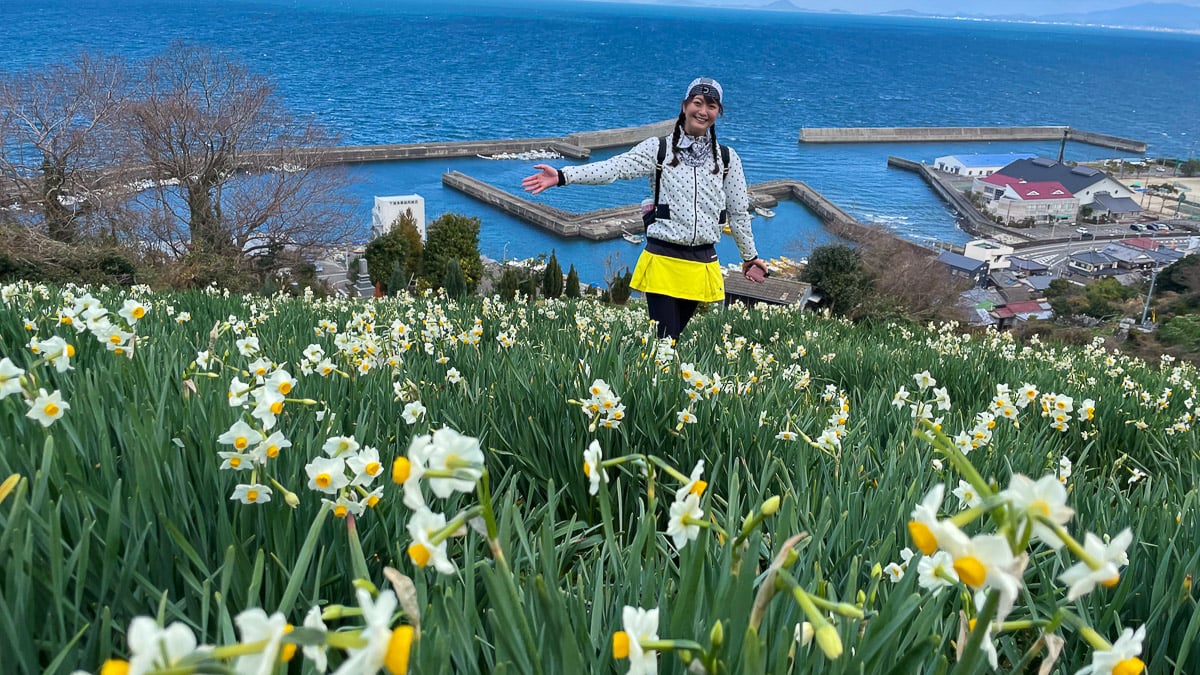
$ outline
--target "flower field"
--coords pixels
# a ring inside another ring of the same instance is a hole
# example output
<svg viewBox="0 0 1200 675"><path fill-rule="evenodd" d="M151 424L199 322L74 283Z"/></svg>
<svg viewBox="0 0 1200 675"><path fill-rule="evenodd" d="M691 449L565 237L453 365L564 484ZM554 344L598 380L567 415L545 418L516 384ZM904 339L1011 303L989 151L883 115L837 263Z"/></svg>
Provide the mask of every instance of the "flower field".
<svg viewBox="0 0 1200 675"><path fill-rule="evenodd" d="M1200 569L1200 445L1195 428L1200 376L1190 364L1140 362L1103 349L1017 345L1005 333L965 334L958 326L861 326L785 309L711 308L676 346L657 343L643 311L583 301L452 301L435 294L368 301L241 297L220 292L157 294L148 289L52 288L20 283L0 287L0 633L5 673L91 673L753 673L1200 672L1200 613L1192 576Z"/></svg>

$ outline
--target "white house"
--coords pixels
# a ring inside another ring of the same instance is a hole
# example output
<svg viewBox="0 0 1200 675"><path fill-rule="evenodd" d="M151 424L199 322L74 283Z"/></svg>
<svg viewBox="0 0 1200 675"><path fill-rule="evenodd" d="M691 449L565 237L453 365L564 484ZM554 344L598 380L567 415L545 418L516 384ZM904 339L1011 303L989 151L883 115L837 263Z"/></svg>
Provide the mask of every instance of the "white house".
<svg viewBox="0 0 1200 675"><path fill-rule="evenodd" d="M991 240L981 239L965 243L963 253L965 257L986 262L990 272L1001 269L1008 269L1011 265L1008 257L1014 253L1014 248Z"/></svg>
<svg viewBox="0 0 1200 675"><path fill-rule="evenodd" d="M1006 223L1030 221L1034 223L1074 222L1081 201L1059 182L1053 181L1031 182L997 173L990 176L973 179L973 190L984 198L984 210L999 217Z"/></svg>
<svg viewBox="0 0 1200 675"><path fill-rule="evenodd" d="M411 211L416 223L417 229L423 241L426 237L425 205L424 200L419 194L381 197L374 197L374 207L372 211L372 239L390 231L393 225L399 217L407 211Z"/></svg>
<svg viewBox="0 0 1200 675"><path fill-rule="evenodd" d="M944 172L963 176L974 177L988 176L1016 160L1037 157L1033 154L1011 153L1003 154L975 154L953 155L935 158L934 168Z"/></svg>
<svg viewBox="0 0 1200 675"><path fill-rule="evenodd" d="M1113 198L1132 198L1136 195L1127 187L1104 172L1089 167L1066 165L1047 158L1017 160L999 170L995 175L1002 175L1032 183L1053 181L1059 183L1078 199L1079 206L1086 206L1092 204L1097 193L1106 193Z"/></svg>

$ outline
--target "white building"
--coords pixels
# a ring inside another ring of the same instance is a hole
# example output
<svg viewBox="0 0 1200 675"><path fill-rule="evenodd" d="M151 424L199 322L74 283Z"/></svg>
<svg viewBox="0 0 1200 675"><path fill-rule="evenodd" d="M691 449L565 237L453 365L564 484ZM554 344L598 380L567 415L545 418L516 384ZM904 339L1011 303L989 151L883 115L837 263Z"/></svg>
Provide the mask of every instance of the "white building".
<svg viewBox="0 0 1200 675"><path fill-rule="evenodd" d="M989 273L1001 269L1008 269L1011 265L1008 257L1014 253L1014 248L991 240L981 239L968 242L964 246L963 256L988 263Z"/></svg>
<svg viewBox="0 0 1200 675"><path fill-rule="evenodd" d="M418 194L407 195L380 197L374 197L374 207L372 211L372 228L371 237L375 238L390 231L397 219L407 211L411 211L416 223L417 228L423 242L426 237L426 230L425 207L424 199Z"/></svg>
<svg viewBox="0 0 1200 675"><path fill-rule="evenodd" d="M1033 154L1011 153L1003 154L974 154L954 155L939 157L935 159L934 167L938 170L947 173L970 177L979 177L988 176L1016 160L1037 157Z"/></svg>

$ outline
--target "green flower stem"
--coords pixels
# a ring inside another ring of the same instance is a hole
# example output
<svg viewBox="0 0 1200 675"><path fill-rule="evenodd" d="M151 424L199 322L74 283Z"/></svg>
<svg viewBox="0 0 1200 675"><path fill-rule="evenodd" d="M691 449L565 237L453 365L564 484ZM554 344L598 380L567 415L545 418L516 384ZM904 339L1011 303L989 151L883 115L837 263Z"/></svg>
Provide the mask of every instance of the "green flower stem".
<svg viewBox="0 0 1200 675"><path fill-rule="evenodd" d="M660 639L658 640L639 640L639 645L646 650L668 651L679 650L690 650L699 652L703 650L702 646L697 642L689 640L668 640Z"/></svg>
<svg viewBox="0 0 1200 675"><path fill-rule="evenodd" d="M440 544L460 529L470 519L480 515L484 512L484 507L480 505L475 505L457 515L443 527L430 536L430 543L434 545Z"/></svg>
<svg viewBox="0 0 1200 675"><path fill-rule="evenodd" d="M1094 570L1098 570L1102 567L1104 563L1087 553L1083 546L1069 534L1063 526L1055 522L1044 516L1037 515L1035 517L1038 522L1052 530L1055 535L1064 543L1070 552Z"/></svg>
<svg viewBox="0 0 1200 675"><path fill-rule="evenodd" d="M777 579L788 588L804 613L808 621L812 624L814 631L830 624L814 602L814 598L803 588L792 574L786 570L781 569L777 571Z"/></svg>
<svg viewBox="0 0 1200 675"><path fill-rule="evenodd" d="M669 464L664 460L656 456L650 455L643 455L645 459L657 465L674 478L686 485L690 482L690 477L684 474Z"/></svg>
<svg viewBox="0 0 1200 675"><path fill-rule="evenodd" d="M971 508L956 515L949 519L955 526L960 528L972 522L989 511L992 507L982 504Z"/></svg>
<svg viewBox="0 0 1200 675"><path fill-rule="evenodd" d="M1092 628L1087 622L1077 615L1064 608L1062 612L1063 623L1071 624L1082 638L1094 649L1102 651L1107 651L1112 649L1112 644Z"/></svg>
<svg viewBox="0 0 1200 675"><path fill-rule="evenodd" d="M498 526L496 521L490 487L490 475L485 467L482 471L477 483L477 490L482 511L482 516L485 522L487 534L489 541L494 540L498 537Z"/></svg>
<svg viewBox="0 0 1200 675"><path fill-rule="evenodd" d="M309 530L301 549L285 590L278 606L278 611L285 615L289 615L305 578L308 567L314 554L324 521L331 509L331 504L323 503Z"/></svg>
<svg viewBox="0 0 1200 675"><path fill-rule="evenodd" d="M718 525L708 520L699 519L688 516L684 516L681 520L686 525L692 525L717 531L723 539L728 537L727 533Z"/></svg>
<svg viewBox="0 0 1200 675"><path fill-rule="evenodd" d="M236 657L260 653L269 644L270 640L260 640L255 642L241 643L213 648L209 653L212 659L225 660Z"/></svg>
<svg viewBox="0 0 1200 675"><path fill-rule="evenodd" d="M925 429L914 431L914 436L928 442L945 456L976 490L982 499L988 499L995 494L990 485L983 478L971 462L944 433L934 427L932 423L927 420L921 420L919 425Z"/></svg>
<svg viewBox="0 0 1200 675"><path fill-rule="evenodd" d="M367 566L359 535L355 516L349 513L346 519L346 524L351 557L352 566L356 578L365 579L370 579L370 573Z"/></svg>
<svg viewBox="0 0 1200 675"><path fill-rule="evenodd" d="M849 618L861 620L865 618L866 614L862 609L854 605L843 603L836 603L816 595L809 594L809 599L821 609Z"/></svg>

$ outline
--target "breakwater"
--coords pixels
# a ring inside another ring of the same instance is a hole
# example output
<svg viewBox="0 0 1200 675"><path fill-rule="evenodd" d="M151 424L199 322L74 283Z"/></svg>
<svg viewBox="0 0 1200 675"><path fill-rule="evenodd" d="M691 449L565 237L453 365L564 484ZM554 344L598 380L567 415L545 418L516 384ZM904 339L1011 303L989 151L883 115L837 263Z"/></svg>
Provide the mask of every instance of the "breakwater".
<svg viewBox="0 0 1200 675"><path fill-rule="evenodd" d="M1147 142L1076 129L1068 126L1011 126L1007 127L859 127L837 128L801 128L799 138L800 143L869 143L1021 141L1060 141L1064 139L1137 154L1145 153Z"/></svg>
<svg viewBox="0 0 1200 675"><path fill-rule="evenodd" d="M639 204L628 205L579 213L569 212L525 199L460 172L443 173L442 184L520 219L564 237L582 237L593 240L615 239L625 233L640 233L644 231ZM906 246L928 253L929 249L879 228L863 224L804 182L792 179L781 179L752 184L749 188L752 205L772 206L783 198L798 201L820 218L827 229L837 236L859 243L877 242L881 237L892 238Z"/></svg>
<svg viewBox="0 0 1200 675"><path fill-rule="evenodd" d="M296 150L297 160L328 165L337 164L482 156L543 150L552 150L570 159L588 159L593 149L633 145L649 137L670 133L675 120L667 120L653 124L590 132L580 132L561 137L436 142L409 144L393 144L305 148Z"/></svg>
<svg viewBox="0 0 1200 675"><path fill-rule="evenodd" d="M1013 229L1001 226L987 218L971 203L967 197L956 189L936 171L925 164L890 155L887 159L887 166L917 173L929 184L936 194L949 204L960 217L960 225L964 231L978 237L992 237L1009 244L1017 244L1034 240L1035 238Z"/></svg>

